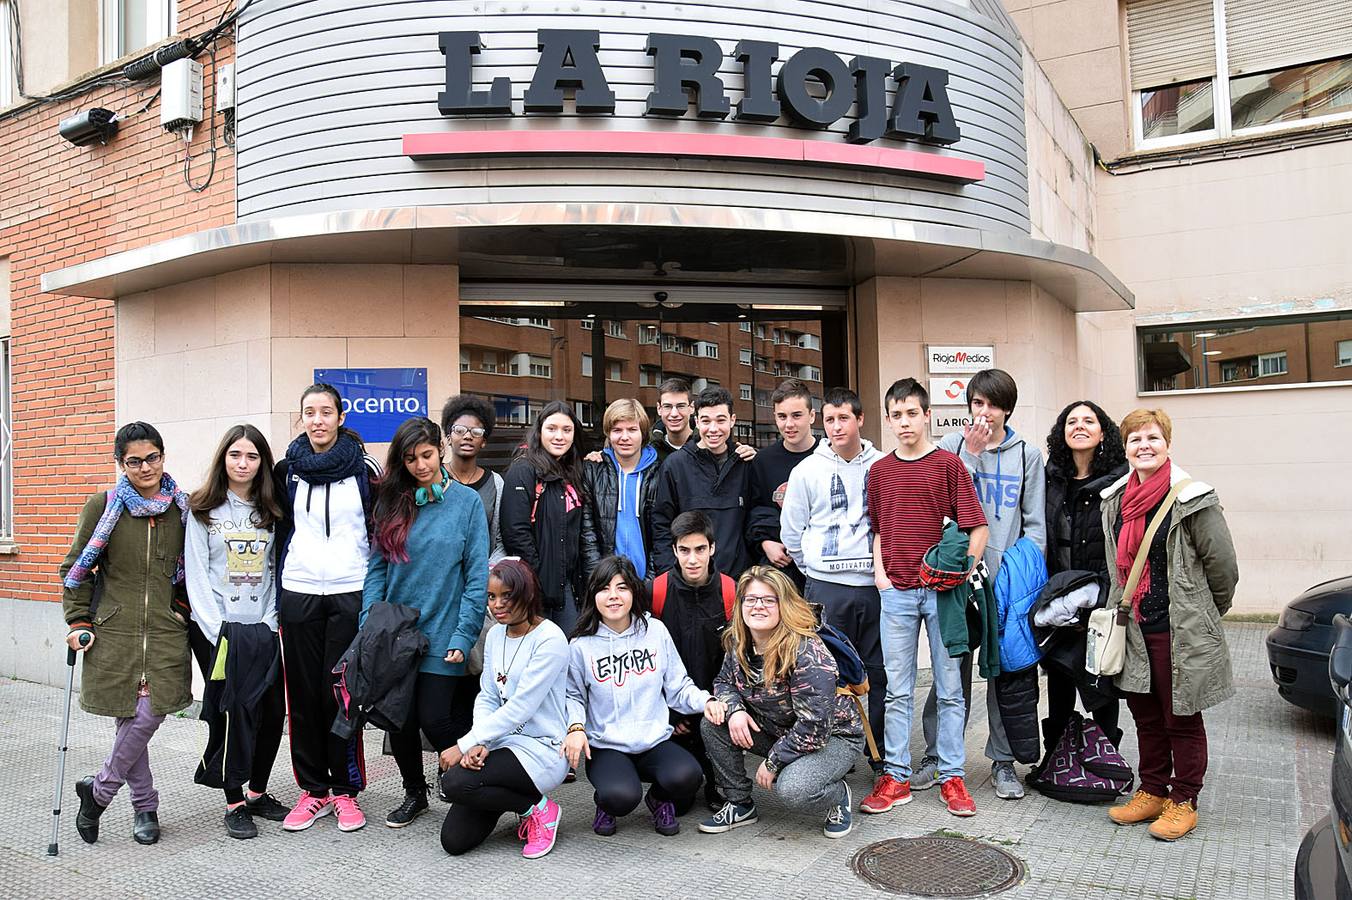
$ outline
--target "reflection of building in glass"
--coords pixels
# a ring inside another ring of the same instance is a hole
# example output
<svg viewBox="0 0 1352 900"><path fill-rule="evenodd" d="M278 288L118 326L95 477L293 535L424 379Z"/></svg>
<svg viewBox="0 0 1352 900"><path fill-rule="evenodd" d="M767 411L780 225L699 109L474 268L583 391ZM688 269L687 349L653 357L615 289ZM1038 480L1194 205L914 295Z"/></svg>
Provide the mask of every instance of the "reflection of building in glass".
<svg viewBox="0 0 1352 900"><path fill-rule="evenodd" d="M1313 383L1352 380L1352 317L1255 325L1248 322L1241 326L1207 326L1191 332L1167 331L1142 333L1144 390L1172 390L1215 387Z"/></svg>
<svg viewBox="0 0 1352 900"><path fill-rule="evenodd" d="M501 424L531 424L544 404L554 399L570 401L583 423L599 427L603 409L595 408L593 378L604 377L606 402L623 397L638 398L656 421L657 387L665 378L676 376L689 380L696 391L719 384L733 395L739 441L763 443L777 437L769 397L779 382L788 377L802 378L819 398L822 392L821 323L813 321L699 323L667 323L660 326L656 321L485 317L461 317L460 369L462 390L490 398ZM593 328L605 329L605 360L593 360Z"/></svg>

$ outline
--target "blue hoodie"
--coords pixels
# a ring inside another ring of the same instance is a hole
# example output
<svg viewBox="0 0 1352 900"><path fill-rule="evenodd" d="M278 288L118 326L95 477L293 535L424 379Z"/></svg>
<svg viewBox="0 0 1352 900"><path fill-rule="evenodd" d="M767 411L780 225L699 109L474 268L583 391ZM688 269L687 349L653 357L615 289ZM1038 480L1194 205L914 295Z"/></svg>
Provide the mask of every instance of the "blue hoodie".
<svg viewBox="0 0 1352 900"><path fill-rule="evenodd" d="M646 566L647 550L644 545L640 512L639 492L642 480L641 472L658 463L658 453L652 445L645 445L640 455L639 461L633 472L624 473L614 452L609 446L602 451L616 470L619 488L615 535L615 553L629 559L634 565L639 578L647 578Z"/></svg>

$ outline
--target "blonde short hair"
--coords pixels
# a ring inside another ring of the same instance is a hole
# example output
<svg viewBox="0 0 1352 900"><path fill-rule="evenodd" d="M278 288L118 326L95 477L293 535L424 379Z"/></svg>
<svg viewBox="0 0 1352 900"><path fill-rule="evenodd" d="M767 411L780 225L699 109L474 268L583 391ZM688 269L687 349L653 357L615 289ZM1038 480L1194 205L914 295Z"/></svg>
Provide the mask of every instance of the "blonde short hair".
<svg viewBox="0 0 1352 900"><path fill-rule="evenodd" d="M639 426L643 439L647 439L651 421L642 404L631 398L623 398L614 401L608 405L603 415L602 427L603 433L607 436L616 423L627 421L636 421Z"/></svg>
<svg viewBox="0 0 1352 900"><path fill-rule="evenodd" d="M1142 430L1152 424L1157 425L1167 444L1172 442L1172 420L1163 409L1136 409L1126 415L1120 425L1120 431L1124 442L1131 433Z"/></svg>

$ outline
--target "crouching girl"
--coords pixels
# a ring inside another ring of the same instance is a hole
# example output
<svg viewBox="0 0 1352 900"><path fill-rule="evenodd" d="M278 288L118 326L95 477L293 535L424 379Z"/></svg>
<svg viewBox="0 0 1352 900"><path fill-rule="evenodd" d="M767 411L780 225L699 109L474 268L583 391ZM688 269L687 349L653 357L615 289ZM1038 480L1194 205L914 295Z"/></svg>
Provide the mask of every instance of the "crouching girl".
<svg viewBox="0 0 1352 900"><path fill-rule="evenodd" d="M581 611L571 645L568 685L568 731L563 751L574 768L586 757L586 775L594 788L596 808L593 830L604 837L616 832L616 819L632 812L643 798L643 782L653 785L645 797L657 833L670 836L679 833L676 808L688 809L704 778L699 763L686 749L671 741L670 711L686 715L703 713L713 722L722 724L726 706L691 681L664 624L651 616L648 589L627 557L611 556L602 559L590 577L585 596L591 600Z"/></svg>
<svg viewBox="0 0 1352 900"><path fill-rule="evenodd" d="M523 857L536 858L549 853L554 844L562 810L547 794L563 782L567 767L561 752L565 728L565 696L568 654L567 640L559 627L542 617L540 593L533 571L518 559L506 559L493 566L488 581L487 606L496 623L485 637L483 669L470 732L440 754L442 791L451 804L442 828L441 842L447 853L458 856L480 845L493 831L503 813L512 812L521 817L517 835L524 840Z"/></svg>
<svg viewBox="0 0 1352 900"><path fill-rule="evenodd" d="M833 656L816 633L814 614L785 574L769 566L754 566L740 577L737 588L739 607L724 640L727 652L713 694L727 705L727 722L719 726L707 717L700 727L726 804L698 827L704 833L719 833L756 822L758 815L752 796L752 779L745 774L744 750L764 758L755 775L755 784L774 793L788 808L825 815L822 832L829 838L841 838L852 830L851 795L844 778L863 750L862 724L850 697L837 694L837 667Z"/></svg>

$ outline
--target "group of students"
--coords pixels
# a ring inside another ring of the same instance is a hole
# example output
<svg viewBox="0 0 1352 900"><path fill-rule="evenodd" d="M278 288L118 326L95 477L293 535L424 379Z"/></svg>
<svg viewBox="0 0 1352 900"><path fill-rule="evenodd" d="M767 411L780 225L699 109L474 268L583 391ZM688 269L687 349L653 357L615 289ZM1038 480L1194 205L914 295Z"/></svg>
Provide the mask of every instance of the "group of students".
<svg viewBox="0 0 1352 900"><path fill-rule="evenodd" d="M669 379L659 387L660 433L637 400L615 400L604 413L604 450L583 456L580 423L568 403L546 404L504 478L478 464L496 418L483 398L452 396L437 423L412 417L395 432L383 470L344 423L340 395L323 383L302 392L299 434L275 466L265 437L250 425L233 426L219 444L202 487L187 496L164 470L164 442L152 425L136 421L118 430L113 451L123 476L87 501L62 569L69 646L84 652L82 708L118 719L114 747L98 773L78 781L77 831L95 842L101 815L124 782L130 787L138 843L160 838L147 745L165 716L191 703L190 654L203 670L208 738L195 781L224 791L227 834L253 838L259 816L300 832L331 813L344 832L366 824L358 797L366 782L361 728L345 735L332 727L339 708L335 670L376 603L411 606L429 649L418 662L405 724L388 735L406 795L385 824L403 828L429 808L423 737L438 752L438 795L449 804L440 839L448 854L466 853L490 836L504 813L516 813L527 859L553 849L561 812L551 793L580 768L594 788L596 834L609 835L643 802L659 834L675 834L703 786L702 832L719 833L757 821L753 786L771 791L789 808L819 816L827 838L850 833L855 805L845 778L862 755L870 726L882 729L874 785L857 810L884 814L935 783L953 815L977 811L963 778L974 640L954 641L950 623L968 615L934 584L932 548L955 540L964 560L956 581L992 579L1004 553L1023 537L1037 544L1051 570L1099 573L1116 604L1138 553L1149 557L1133 598L1126 664L1115 686L1075 668L1048 668L1049 716L1042 726L1050 749L1080 698L1116 743L1117 695L1125 695L1141 736L1141 791L1109 815L1169 840L1192 830L1207 753L1200 710L1230 695L1229 663L1219 625L1238 576L1216 493L1168 462L1171 424L1163 411L1135 411L1118 428L1093 402L1068 405L1048 437L1049 460L1009 426L1018 390L1007 372L985 370L967 388L973 424L933 445L927 391L912 378L887 390L884 413L898 448L885 454L860 435L865 413L857 393L837 387L820 399L823 439L816 438L814 397L798 380L783 382L771 397L782 441L760 451L734 443L735 408L728 392ZM994 679L986 689L992 781L999 798L1022 797ZM868 673L867 718L843 688L824 625L849 639ZM927 752L912 766L910 737L921 623L925 624L934 681L922 714ZM299 800L287 808L266 790L287 714ZM1160 508L1169 520L1146 548L1142 538ZM763 760L748 777L745 753Z"/></svg>

